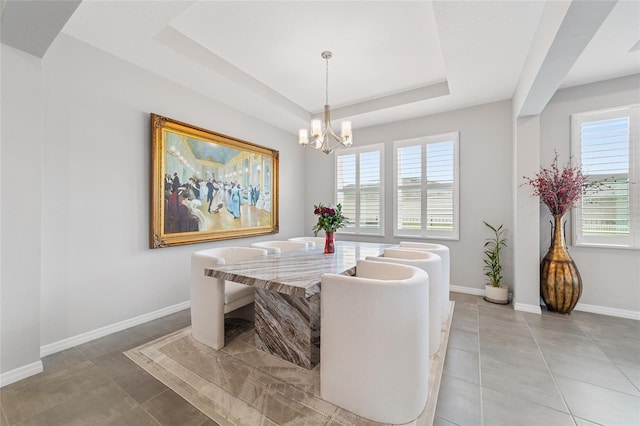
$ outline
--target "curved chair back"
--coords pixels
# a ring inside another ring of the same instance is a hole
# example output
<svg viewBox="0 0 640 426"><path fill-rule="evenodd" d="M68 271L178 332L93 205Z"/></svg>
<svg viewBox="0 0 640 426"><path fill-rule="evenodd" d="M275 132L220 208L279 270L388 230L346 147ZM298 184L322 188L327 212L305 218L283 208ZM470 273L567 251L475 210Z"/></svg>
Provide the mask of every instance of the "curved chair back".
<svg viewBox="0 0 640 426"><path fill-rule="evenodd" d="M450 252L448 247L442 244L409 242L400 242L399 247L400 249L422 250L434 253L438 255L442 258L442 266L443 270L442 274L443 278L443 287L444 291L441 294L441 321L442 323L446 322L449 316L450 306L449 298L450 288Z"/></svg>
<svg viewBox="0 0 640 426"><path fill-rule="evenodd" d="M267 251L262 249L246 247L223 247L201 250L193 253L191 257L191 278L190 282L192 335L198 341L215 349L221 349L224 345L224 315L229 313L254 301L254 288L246 285L205 276L204 269L215 265L234 263L267 255Z"/></svg>
<svg viewBox="0 0 640 426"><path fill-rule="evenodd" d="M405 265L362 260L357 263L355 276L324 274L321 281L321 398L368 419L383 423L402 424L415 420L423 410L427 401L429 373L428 316L428 276L423 270Z"/></svg>
<svg viewBox="0 0 640 426"><path fill-rule="evenodd" d="M292 241L303 241L308 243L310 248L320 247L324 247L325 242L325 238L321 237L297 237L293 238L290 238L287 240Z"/></svg>
<svg viewBox="0 0 640 426"><path fill-rule="evenodd" d="M282 252L305 249L306 250L309 246L308 242L298 241L288 241L267 241L259 242L251 244L251 247L259 248L267 250L268 254L278 254Z"/></svg>
<svg viewBox="0 0 640 426"><path fill-rule="evenodd" d="M264 249L249 247L221 247L219 248L214 248L201 250L192 254L192 259L207 259L208 262L215 262L212 264L222 264L235 263L241 261L259 257L266 255L267 251Z"/></svg>
<svg viewBox="0 0 640 426"><path fill-rule="evenodd" d="M434 355L439 349L441 333L441 315L440 311L442 284L442 268L440 256L433 253L413 250L392 249L388 248L384 250L384 255L380 257L367 257L366 260L395 263L417 267L427 272L429 279L429 302L428 306L429 316L429 356Z"/></svg>

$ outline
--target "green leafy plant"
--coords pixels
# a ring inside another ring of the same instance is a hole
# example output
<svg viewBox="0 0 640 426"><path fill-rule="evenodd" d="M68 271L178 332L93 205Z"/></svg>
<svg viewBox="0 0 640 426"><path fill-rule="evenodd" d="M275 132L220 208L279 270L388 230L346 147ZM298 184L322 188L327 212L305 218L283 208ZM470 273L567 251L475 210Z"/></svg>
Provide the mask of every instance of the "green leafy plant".
<svg viewBox="0 0 640 426"><path fill-rule="evenodd" d="M345 226L349 223L349 219L342 215L342 208L341 204L337 204L334 208L321 203L314 206L314 214L318 216L318 221L313 228L314 233L317 237L319 231L323 230L326 232L335 232L336 230Z"/></svg>
<svg viewBox="0 0 640 426"><path fill-rule="evenodd" d="M495 287L501 287L502 274L501 255L501 250L507 246L505 235L506 231L502 225L495 227L486 222L482 222L493 232L493 236L487 239L484 245L484 252L485 258L483 259L484 263L483 271L485 276L489 279L489 284Z"/></svg>

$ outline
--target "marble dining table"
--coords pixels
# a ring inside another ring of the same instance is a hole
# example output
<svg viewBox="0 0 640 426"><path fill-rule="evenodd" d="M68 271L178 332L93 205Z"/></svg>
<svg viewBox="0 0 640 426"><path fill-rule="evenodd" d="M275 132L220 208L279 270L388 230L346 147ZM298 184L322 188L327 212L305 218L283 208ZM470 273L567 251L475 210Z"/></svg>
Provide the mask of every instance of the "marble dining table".
<svg viewBox="0 0 640 426"><path fill-rule="evenodd" d="M326 273L354 275L357 261L366 257L380 255L389 244L385 244L345 241L336 241L334 254L324 254L322 246L308 249L285 252L231 264L216 265L204 270L205 275L216 278L215 285L224 285L225 280L231 281L255 287L255 342L256 348L308 369L312 368L320 362L320 318L321 276Z"/></svg>

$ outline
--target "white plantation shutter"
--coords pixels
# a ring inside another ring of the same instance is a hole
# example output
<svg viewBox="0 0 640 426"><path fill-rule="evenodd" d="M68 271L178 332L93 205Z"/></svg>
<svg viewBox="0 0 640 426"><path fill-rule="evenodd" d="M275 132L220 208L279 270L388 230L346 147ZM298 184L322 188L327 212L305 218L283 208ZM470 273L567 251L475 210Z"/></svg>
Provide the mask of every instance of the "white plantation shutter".
<svg viewBox="0 0 640 426"><path fill-rule="evenodd" d="M574 227L574 244L634 248L640 247L639 224L640 185L637 184L640 171L640 147L638 141L638 106L633 106L610 110L578 114L572 116L572 151L579 161L583 172L591 181L607 179L602 190L595 192L586 192L583 196L580 205L573 211Z"/></svg>
<svg viewBox="0 0 640 426"><path fill-rule="evenodd" d="M351 223L337 232L345 233L375 235L383 235L383 213L382 209L383 191L382 175L383 159L383 144L377 144L357 148L345 149L336 152L336 203L341 203L343 207L343 214L350 219Z"/></svg>
<svg viewBox="0 0 640 426"><path fill-rule="evenodd" d="M336 153L336 165L337 199L336 203L342 203L343 215L353 220L356 214L356 195L357 191L356 182L356 154L340 155Z"/></svg>
<svg viewBox="0 0 640 426"><path fill-rule="evenodd" d="M445 239L458 239L458 132L394 142L394 236L414 236Z"/></svg>
<svg viewBox="0 0 640 426"><path fill-rule="evenodd" d="M397 229L418 231L421 229L422 217L421 190L421 184L423 156L421 145L411 145L397 148L396 153L396 211L396 223Z"/></svg>
<svg viewBox="0 0 640 426"><path fill-rule="evenodd" d="M381 231L382 204L381 199L381 158L382 154L381 149L376 151L364 152L360 154L359 170L360 198L359 206L360 208L358 216L359 220L358 225L362 230L367 229Z"/></svg>
<svg viewBox="0 0 640 426"><path fill-rule="evenodd" d="M454 156L453 141L431 143L426 146L427 151L426 166L427 177L426 182L427 221L426 226L428 230L440 230L453 231L454 214L453 167Z"/></svg>

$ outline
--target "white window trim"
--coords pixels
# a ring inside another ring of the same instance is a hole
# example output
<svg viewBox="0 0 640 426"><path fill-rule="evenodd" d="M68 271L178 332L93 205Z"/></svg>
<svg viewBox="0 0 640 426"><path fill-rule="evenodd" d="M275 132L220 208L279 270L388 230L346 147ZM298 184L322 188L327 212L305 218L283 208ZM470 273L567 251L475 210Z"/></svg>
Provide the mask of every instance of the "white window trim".
<svg viewBox="0 0 640 426"><path fill-rule="evenodd" d="M380 156L380 207L379 218L380 224L379 229L363 228L359 226L348 228L341 228L336 232L340 234L357 235L384 236L385 224L385 216L384 212L385 198L384 159L385 155L383 143L360 146L355 148L342 149L338 152L336 152L334 164L334 170L338 171L338 157L342 155L356 154L356 218L349 218L353 220L360 217L360 196L361 192L370 192L374 190L366 190L362 191L360 187L360 154L368 152L379 152ZM334 206L337 202L338 196L337 179L337 174L334 186Z"/></svg>
<svg viewBox="0 0 640 426"><path fill-rule="evenodd" d="M460 195L459 186L460 177L459 172L459 131L458 131L409 139L393 141L393 186L394 190L393 203L393 237L406 237L443 240L459 240L460 221L459 212L459 199ZM443 142L452 140L454 142L453 155L453 172L454 178L453 187L454 191L453 208L453 231L430 231L426 230L426 206L423 202L421 206L421 230L399 230L397 227L398 216L397 211L398 205L397 195L398 181L397 159L398 148L408 146L422 145L421 154L422 173L421 184L421 194L426 193L426 181L424 177L426 173L426 145L433 143Z"/></svg>
<svg viewBox="0 0 640 426"><path fill-rule="evenodd" d="M574 208L571 213L572 223L572 245L578 247L592 247L622 249L640 249L640 121L640 105L635 104L620 107L574 114L571 117L571 150L572 156L579 160L581 156L581 123L585 121L600 120L619 117L628 114L630 118L629 127L629 158L631 166L629 170L630 192L629 202L630 224L630 235L626 237L584 236L581 231L581 207Z"/></svg>

